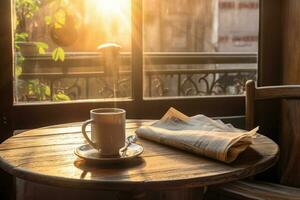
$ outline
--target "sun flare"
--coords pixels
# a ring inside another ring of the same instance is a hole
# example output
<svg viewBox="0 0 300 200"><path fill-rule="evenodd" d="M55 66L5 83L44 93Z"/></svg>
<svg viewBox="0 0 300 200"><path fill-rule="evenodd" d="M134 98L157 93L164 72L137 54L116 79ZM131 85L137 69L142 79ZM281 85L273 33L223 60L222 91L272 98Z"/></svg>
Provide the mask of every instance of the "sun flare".
<svg viewBox="0 0 300 200"><path fill-rule="evenodd" d="M122 15L122 12L124 12L124 10L128 10L128 9L130 5L130 1L126 0L94 0L97 11L98 12L103 15L109 16Z"/></svg>
<svg viewBox="0 0 300 200"><path fill-rule="evenodd" d="M98 42L103 43L110 42L117 43L122 46L130 46L130 41L131 29L131 0L82 0L85 1L90 1L85 4L85 12L89 13L85 19L86 27L89 27L89 30L96 30L97 32L98 38L100 38Z"/></svg>

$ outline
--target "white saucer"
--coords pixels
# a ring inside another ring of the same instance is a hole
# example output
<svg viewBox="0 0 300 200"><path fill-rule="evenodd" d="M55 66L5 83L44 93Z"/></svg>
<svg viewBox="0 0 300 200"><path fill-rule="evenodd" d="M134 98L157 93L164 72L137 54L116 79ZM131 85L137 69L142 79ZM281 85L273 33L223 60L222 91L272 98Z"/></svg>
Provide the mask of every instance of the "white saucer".
<svg viewBox="0 0 300 200"><path fill-rule="evenodd" d="M142 146L138 144L134 143L133 143L129 145L126 151L122 152L120 152L120 156L116 157L103 157L97 150L93 148L88 144L82 145L76 148L74 152L78 157L90 162L105 163L114 163L127 161L131 160L136 157L142 154L143 150L144 150Z"/></svg>

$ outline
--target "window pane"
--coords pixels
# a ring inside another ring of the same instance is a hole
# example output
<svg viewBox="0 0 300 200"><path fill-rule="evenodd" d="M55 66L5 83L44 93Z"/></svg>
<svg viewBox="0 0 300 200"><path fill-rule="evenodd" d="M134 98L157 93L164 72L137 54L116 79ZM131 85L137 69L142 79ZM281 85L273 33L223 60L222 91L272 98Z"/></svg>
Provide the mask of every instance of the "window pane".
<svg viewBox="0 0 300 200"><path fill-rule="evenodd" d="M234 95L243 94L245 81L248 79L256 79L258 43L259 5L259 0L144 0L144 97L182 96L228 95Z"/></svg>
<svg viewBox="0 0 300 200"><path fill-rule="evenodd" d="M131 98L131 5L130 0L14 0L15 9L15 63L14 70L15 80L14 84L15 94L15 103L43 102L72 101L76 100L95 99L107 100L111 98ZM100 49L96 47L108 43L113 43L118 45L107 45Z"/></svg>

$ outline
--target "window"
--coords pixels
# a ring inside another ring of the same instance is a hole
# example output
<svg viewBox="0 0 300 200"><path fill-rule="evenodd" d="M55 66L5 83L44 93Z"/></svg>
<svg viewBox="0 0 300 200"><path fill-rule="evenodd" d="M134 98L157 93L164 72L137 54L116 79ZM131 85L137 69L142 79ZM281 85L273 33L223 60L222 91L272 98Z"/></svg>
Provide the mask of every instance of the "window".
<svg viewBox="0 0 300 200"><path fill-rule="evenodd" d="M53 123L81 120L88 117L88 110L95 107L106 107L117 106L127 109L129 118L158 118L168 107L173 106L190 114L202 113L212 116L243 114L243 100L244 84L247 79L256 79L257 63L259 11L258 0L67 0L13 0L14 34L14 63L13 79L14 87L13 95L14 99L13 114L17 116L16 127L30 127ZM121 48L116 47L97 49L99 45L108 42L120 44ZM72 112L72 116L67 119L60 113ZM31 119L26 119L29 111ZM21 3L28 3L25 7Z"/></svg>
<svg viewBox="0 0 300 200"><path fill-rule="evenodd" d="M244 93L244 82L248 79L255 79L257 64L255 59L258 49L258 38L259 4L258 0L215 0L211 1L205 0L144 0L144 77L145 81L144 88L144 96L149 97L174 96L206 96L229 95L239 95ZM231 57L233 60L227 60Z"/></svg>
<svg viewBox="0 0 300 200"><path fill-rule="evenodd" d="M131 53L131 4L130 0L76 0L69 1L53 0L32 0L28 1L20 0L15 0L15 47L16 51L15 56L16 61L15 68L15 104L30 103L44 103L92 99L101 99L103 100L116 97L131 98L131 65L130 61ZM114 55L108 55L107 48L99 49L100 45L110 43L118 44L121 48L117 46L113 46Z"/></svg>
<svg viewBox="0 0 300 200"><path fill-rule="evenodd" d="M111 98L132 98L131 59L131 0L105 0L41 1L35 0L29 1L15 0L15 37L16 41L15 90L15 103L46 102L52 102L91 99L105 100ZM144 0L143 18L144 64L144 97L196 96L215 95L234 95L243 94L244 86L245 79L255 79L256 71L256 54L258 47L258 0L239 1L217 0L213 1L205 0L162 0ZM109 42L118 43L121 47L116 69L103 63L104 57L102 52L96 52L98 46ZM232 51L231 56L249 58L249 60L238 64L222 62L216 63L205 61L205 54L218 56ZM204 57L204 61L196 61L200 56Z"/></svg>

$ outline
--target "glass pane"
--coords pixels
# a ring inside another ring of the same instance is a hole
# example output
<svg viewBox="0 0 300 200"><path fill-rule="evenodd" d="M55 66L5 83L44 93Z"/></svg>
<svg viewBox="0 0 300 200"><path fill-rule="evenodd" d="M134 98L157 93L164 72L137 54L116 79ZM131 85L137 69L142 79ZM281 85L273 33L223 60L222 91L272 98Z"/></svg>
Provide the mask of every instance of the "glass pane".
<svg viewBox="0 0 300 200"><path fill-rule="evenodd" d="M144 0L144 97L196 96L219 95L239 95L244 93L245 80L256 78L258 43L259 13L259 0Z"/></svg>
<svg viewBox="0 0 300 200"><path fill-rule="evenodd" d="M112 98L118 98L127 99L132 97L131 84L131 0L14 0L14 12L15 57L14 75L15 103L45 102L70 101L92 99L108 100Z"/></svg>

